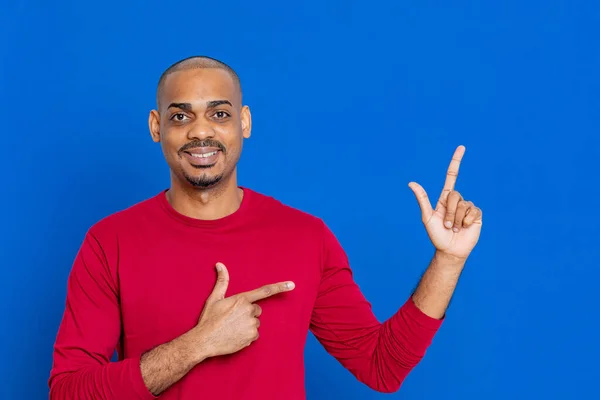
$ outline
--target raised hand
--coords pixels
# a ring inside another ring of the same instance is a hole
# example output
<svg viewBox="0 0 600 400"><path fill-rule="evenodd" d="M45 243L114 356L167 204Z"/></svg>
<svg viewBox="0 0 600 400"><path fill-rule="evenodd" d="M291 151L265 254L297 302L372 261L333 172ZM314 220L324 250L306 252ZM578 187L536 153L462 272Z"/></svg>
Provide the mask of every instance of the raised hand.
<svg viewBox="0 0 600 400"><path fill-rule="evenodd" d="M256 302L281 293L293 290L295 286L293 282L283 282L266 285L260 288L225 298L229 282L229 274L225 265L218 263L216 267L218 272L217 282L203 309L196 330L200 333L206 348L211 350L205 355L209 357L230 354L238 351L248 346L258 339L260 322L259 318L262 312L261 307Z"/></svg>
<svg viewBox="0 0 600 400"><path fill-rule="evenodd" d="M434 210L426 192L421 185L412 181L409 186L415 195L422 213L422 220L430 239L438 252L465 260L478 242L482 225L482 211L473 204L473 202L464 200L461 194L455 190L455 185L458 175L460 164L465 151L465 146L459 146L453 156L448 169L444 186Z"/></svg>

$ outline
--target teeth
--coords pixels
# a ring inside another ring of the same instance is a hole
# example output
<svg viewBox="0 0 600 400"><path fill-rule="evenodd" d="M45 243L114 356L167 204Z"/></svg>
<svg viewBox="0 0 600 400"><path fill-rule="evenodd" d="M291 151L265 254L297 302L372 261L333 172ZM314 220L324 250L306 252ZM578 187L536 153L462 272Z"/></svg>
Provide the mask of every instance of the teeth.
<svg viewBox="0 0 600 400"><path fill-rule="evenodd" d="M212 156L217 154L217 151L212 152L203 154L192 154L193 157L202 158L204 158Z"/></svg>

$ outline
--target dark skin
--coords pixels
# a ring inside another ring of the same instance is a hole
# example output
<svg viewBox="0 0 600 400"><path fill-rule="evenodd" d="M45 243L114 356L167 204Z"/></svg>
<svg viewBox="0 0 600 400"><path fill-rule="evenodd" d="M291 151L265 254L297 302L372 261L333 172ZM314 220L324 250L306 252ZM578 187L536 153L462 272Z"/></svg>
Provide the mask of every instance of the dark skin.
<svg viewBox="0 0 600 400"><path fill-rule="evenodd" d="M176 72L168 76L160 96L158 110L152 110L149 117L149 128L154 141L160 143L171 172L171 186L167 194L168 200L177 211L189 217L201 219L218 219L235 212L241 204L242 192L237 186L236 165L240 157L243 140L250 137L251 117L248 107L242 106L240 90L226 71L218 69L192 69ZM157 347L143 354L140 367L145 384L151 393L159 395L182 378L195 366L208 358L234 353L250 345L259 338L261 308L257 303L266 298L294 289L294 282L280 282L228 297L226 293L229 281L229 274L225 265L218 263L216 284L211 295L207 300L196 326L176 339ZM201 159L192 157L191 152L209 154L217 150L217 155Z"/></svg>
<svg viewBox="0 0 600 400"><path fill-rule="evenodd" d="M249 109L242 105L239 89L227 72L219 69L195 69L175 73L167 77L159 102L159 108L150 113L149 124L153 140L160 143L171 172L171 187L167 194L169 201L177 211L192 218L207 219L218 219L235 212L241 203L242 193L237 185L236 168L242 149L243 140L250 137L251 119ZM293 282L281 282L226 298L229 275L225 266L219 263L217 267L217 282L195 327L183 335L144 354L141 363L142 376L151 393L160 394L207 358L236 352L258 340L259 318L263 310L256 303L263 299L294 288ZM465 201L455 187L460 164L465 151L464 146L458 146L449 165L443 190L434 208L423 188L413 181L409 184L421 209L423 223L436 251L412 298L419 309L433 318L443 318L467 258L478 241L482 224L482 211L469 201ZM204 152L205 158L189 155L193 152Z"/></svg>
<svg viewBox="0 0 600 400"><path fill-rule="evenodd" d="M189 217L208 220L217 219L232 213L240 206L242 192L237 185L237 171L236 166L241 154L244 139L249 139L251 132L251 115L248 106L243 106L239 88L229 74L222 69L206 68L177 71L167 77L160 95L158 109L152 110L149 116L149 126L152 138L155 142L160 143L167 163L171 171L171 187L167 194L169 201L177 211ZM193 145L203 141L211 147L220 148L215 162L208 166L199 167L189 160L182 148L191 151L199 147ZM215 182L206 186L199 186L192 183L199 181L206 183Z"/></svg>

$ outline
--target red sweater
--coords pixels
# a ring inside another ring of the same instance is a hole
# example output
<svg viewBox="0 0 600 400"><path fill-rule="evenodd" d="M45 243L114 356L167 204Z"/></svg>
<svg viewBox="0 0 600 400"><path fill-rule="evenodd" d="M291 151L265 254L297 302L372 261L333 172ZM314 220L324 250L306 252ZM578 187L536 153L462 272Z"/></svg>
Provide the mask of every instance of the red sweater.
<svg viewBox="0 0 600 400"><path fill-rule="evenodd" d="M360 381L379 392L395 392L409 373L423 357L442 321L425 316L409 299L387 322L380 323L355 282L344 251L332 233L321 220L285 205L272 198L245 188L242 204L236 212L222 219L210 221L192 219L176 212L167 201L164 192L101 220L88 231L74 262L69 278L65 311L56 340L49 383L51 400L68 399L155 399L143 382L140 370L140 358L143 353L183 334L196 325L205 301L216 283L215 264L220 261L226 265L230 274L228 296L267 284L290 280L296 282L295 290L263 300L259 340L235 354L204 360L159 397L164 400L227 399L305 399L303 349L308 332L312 332L326 350ZM119 356L117 362L110 362L115 349Z"/></svg>

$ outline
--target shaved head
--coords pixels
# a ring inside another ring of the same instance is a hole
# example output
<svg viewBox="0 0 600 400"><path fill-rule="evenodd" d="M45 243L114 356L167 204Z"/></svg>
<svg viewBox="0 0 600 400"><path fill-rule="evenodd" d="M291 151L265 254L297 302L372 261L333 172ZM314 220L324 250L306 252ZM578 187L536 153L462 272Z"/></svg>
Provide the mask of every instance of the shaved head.
<svg viewBox="0 0 600 400"><path fill-rule="evenodd" d="M244 140L250 138L252 121L249 107L242 104L241 86L237 73L225 63L207 56L192 56L171 65L160 77L156 94L157 108L150 111L148 122L153 141L160 144L171 173L172 185L182 191L197 190L203 191L228 188L233 191L237 191L236 174L238 161L241 155Z"/></svg>
<svg viewBox="0 0 600 400"><path fill-rule="evenodd" d="M206 56L191 56L175 63L165 70L160 77L157 87L156 100L158 109L160 109L160 99L165 82L168 76L178 71L208 68L221 69L227 72L231 77L235 85L238 89L241 97L242 90L241 89L241 83L238 75L230 66L219 60Z"/></svg>

